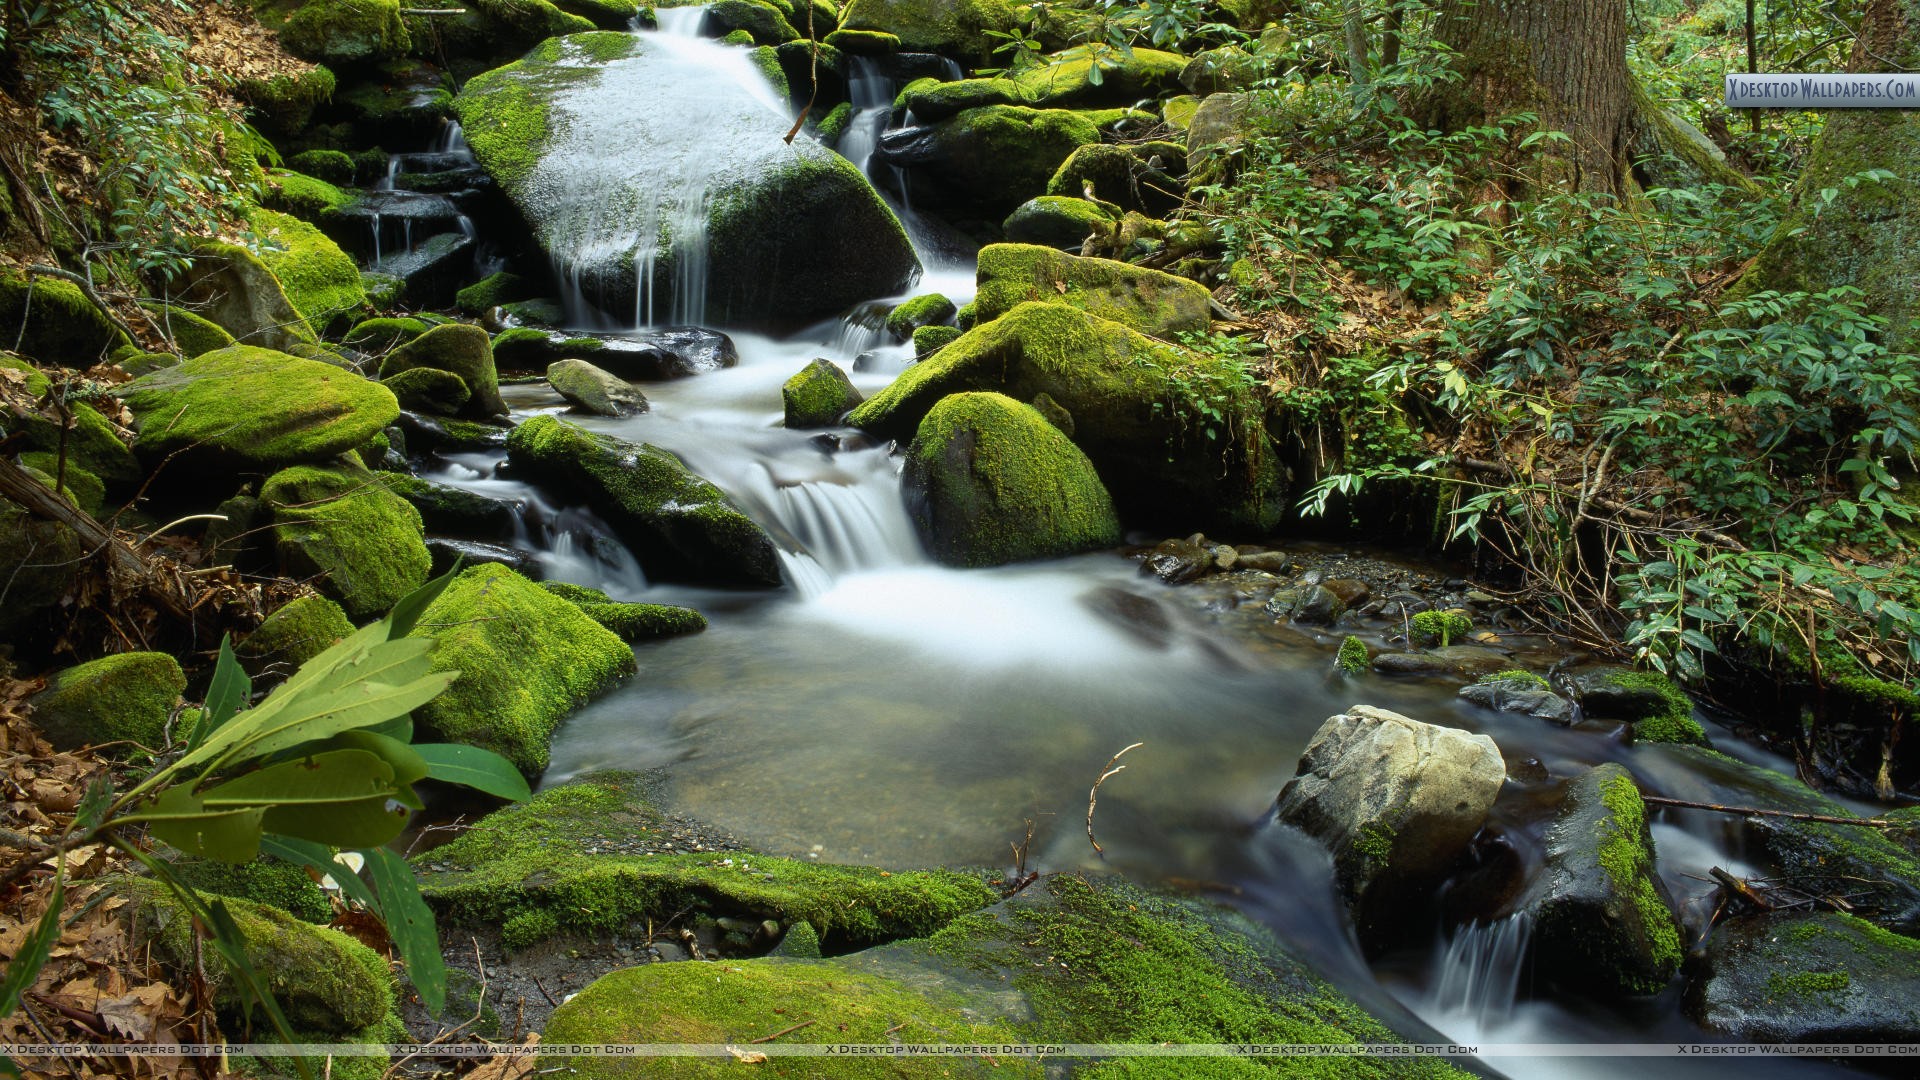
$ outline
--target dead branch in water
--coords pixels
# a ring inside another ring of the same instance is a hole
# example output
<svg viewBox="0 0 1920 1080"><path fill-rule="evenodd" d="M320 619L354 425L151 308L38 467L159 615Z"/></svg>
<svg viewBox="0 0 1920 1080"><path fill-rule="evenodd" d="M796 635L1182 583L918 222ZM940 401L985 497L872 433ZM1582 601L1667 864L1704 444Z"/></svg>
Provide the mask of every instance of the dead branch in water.
<svg viewBox="0 0 1920 1080"><path fill-rule="evenodd" d="M1643 801L1649 804L1701 810L1743 816L1755 816L1774 817L1803 822L1878 828L1893 828L1902 827L1910 823L1886 819L1865 819L1787 811L1696 802L1642 795Z"/></svg>
<svg viewBox="0 0 1920 1080"><path fill-rule="evenodd" d="M1106 779L1124 770L1127 766L1115 766L1123 755L1143 745L1143 742L1136 742L1124 748L1109 759L1104 770L1094 783L1089 794L1089 802L1086 823L1089 840L1097 854L1104 858L1104 852L1095 837L1093 825L1099 789Z"/></svg>

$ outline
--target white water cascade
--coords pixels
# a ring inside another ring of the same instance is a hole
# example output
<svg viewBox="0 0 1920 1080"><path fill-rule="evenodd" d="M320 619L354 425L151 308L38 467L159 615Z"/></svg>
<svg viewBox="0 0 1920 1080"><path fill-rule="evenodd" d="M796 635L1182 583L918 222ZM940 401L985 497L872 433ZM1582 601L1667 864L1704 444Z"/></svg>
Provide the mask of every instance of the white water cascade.
<svg viewBox="0 0 1920 1080"><path fill-rule="evenodd" d="M1526 971L1531 933L1531 918L1523 912L1502 919L1460 927L1446 946L1439 963L1440 979L1430 998L1430 1016L1450 1021L1467 1030L1481 1033L1506 1022L1511 1016Z"/></svg>

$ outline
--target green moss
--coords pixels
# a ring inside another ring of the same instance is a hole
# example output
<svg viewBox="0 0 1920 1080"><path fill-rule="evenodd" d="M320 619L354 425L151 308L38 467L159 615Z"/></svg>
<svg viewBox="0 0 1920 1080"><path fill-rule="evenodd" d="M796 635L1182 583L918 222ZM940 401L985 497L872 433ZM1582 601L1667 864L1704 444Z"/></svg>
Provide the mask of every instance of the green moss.
<svg viewBox="0 0 1920 1080"><path fill-rule="evenodd" d="M1644 802L1631 776L1623 772L1601 784L1601 801L1612 817L1602 823L1598 851L1599 862L1616 892L1628 899L1638 914L1656 968L1669 972L1677 969L1682 956L1679 932L1669 908L1653 886L1653 858L1645 838L1648 834ZM1664 988L1664 982L1647 981L1636 988L1640 993L1654 993Z"/></svg>
<svg viewBox="0 0 1920 1080"><path fill-rule="evenodd" d="M997 393L958 393L940 400L922 421L907 454L901 482L922 538L936 559L951 565L979 566L1050 557L1117 544L1122 534L1112 501L1088 457L1033 407Z"/></svg>
<svg viewBox="0 0 1920 1080"><path fill-rule="evenodd" d="M318 586L338 600L349 616L363 620L384 613L401 598L424 584L431 566L418 511L388 490L376 475L360 467L295 466L275 474L261 488L261 498L271 509L280 563L295 577L318 579Z"/></svg>
<svg viewBox="0 0 1920 1080"><path fill-rule="evenodd" d="M85 368L99 362L115 349L130 342L88 299L76 284L62 279L39 277L29 280L0 274L0 325L6 328L5 346L41 364Z"/></svg>
<svg viewBox="0 0 1920 1080"><path fill-rule="evenodd" d="M977 307L973 301L969 301L956 312L955 319L956 326L963 331L971 330L975 326L977 317Z"/></svg>
<svg viewBox="0 0 1920 1080"><path fill-rule="evenodd" d="M316 221L328 211L342 209L352 204L354 197L329 182L295 172L276 170L267 175L267 189L261 204L270 209L284 212L308 221Z"/></svg>
<svg viewBox="0 0 1920 1080"><path fill-rule="evenodd" d="M197 858L182 858L171 865L174 876L198 891L248 900L284 911L305 922L325 924L334 917L333 906L305 868L270 856L263 856L251 862L235 864Z"/></svg>
<svg viewBox="0 0 1920 1080"><path fill-rule="evenodd" d="M1111 224L1113 217L1101 204L1077 197L1044 195L1025 201L1004 220L1002 227L1008 241L1015 244L1037 244L1060 248L1078 248L1097 227Z"/></svg>
<svg viewBox="0 0 1920 1080"><path fill-rule="evenodd" d="M945 182L969 203L1001 216L1044 189L1059 168L1079 147L1100 142L1100 130L1093 121L1074 111L1001 105L969 109L936 125L932 136Z"/></svg>
<svg viewBox="0 0 1920 1080"><path fill-rule="evenodd" d="M184 449L202 457L245 467L270 468L292 463L325 461L358 448L398 417L399 407L390 391L341 368L259 348L238 346L211 352L127 384L120 393L140 426L134 449L143 456L158 459Z"/></svg>
<svg viewBox="0 0 1920 1080"><path fill-rule="evenodd" d="M902 45L897 35L873 31L839 29L828 34L824 43L851 55L882 55L898 51Z"/></svg>
<svg viewBox="0 0 1920 1080"><path fill-rule="evenodd" d="M430 368L411 368L384 379L382 383L394 392L402 408L431 415L451 417L459 414L467 405L472 395L465 382L453 373Z"/></svg>
<svg viewBox="0 0 1920 1080"><path fill-rule="evenodd" d="M1186 57L1170 52L1135 46L1124 53L1103 45L1093 48L1078 46L1052 55L1046 65L1026 70L1012 79L1027 102L1048 107L1073 107L1100 104L1125 104L1179 89L1179 76L1189 62ZM1094 75L1096 65L1101 73L1097 82Z"/></svg>
<svg viewBox="0 0 1920 1080"><path fill-rule="evenodd" d="M1452 611L1429 610L1415 614L1410 623L1410 637L1414 644L1447 646L1468 634L1472 627L1471 619L1463 613Z"/></svg>
<svg viewBox="0 0 1920 1080"><path fill-rule="evenodd" d="M63 670L51 678L48 688L31 698L33 721L57 749L72 749L82 745L133 744L115 747L115 756L126 756L138 748L157 752L168 745L168 722L187 684L178 662L168 655L154 652L128 652L102 658Z"/></svg>
<svg viewBox="0 0 1920 1080"><path fill-rule="evenodd" d="M312 327L323 333L336 324L348 322L370 307L357 265L336 244L316 227L295 217L260 208L249 214L249 224L260 242L259 258L281 283L287 299Z"/></svg>
<svg viewBox="0 0 1920 1080"><path fill-rule="evenodd" d="M772 955L801 959L818 958L822 956L818 933L809 921L801 920L788 929L775 949Z"/></svg>
<svg viewBox="0 0 1920 1080"><path fill-rule="evenodd" d="M155 304L155 319L184 356L190 358L235 345L235 338L225 330L202 316L175 305Z"/></svg>
<svg viewBox="0 0 1920 1080"><path fill-rule="evenodd" d="M1776 972L1768 976L1767 989L1769 997L1803 999L1821 994L1834 993L1847 990L1851 985L1852 979L1845 971L1825 972L1804 971L1789 973Z"/></svg>
<svg viewBox="0 0 1920 1080"><path fill-rule="evenodd" d="M538 290L532 281L510 272L499 271L459 291L455 298L456 307L464 314L478 315L494 307L507 303L535 298Z"/></svg>
<svg viewBox="0 0 1920 1080"><path fill-rule="evenodd" d="M311 0L288 15L280 28L280 40L292 53L306 59L331 63L368 62L405 55L412 43L401 15L399 0Z"/></svg>
<svg viewBox="0 0 1920 1080"><path fill-rule="evenodd" d="M854 115L854 110L850 102L841 102L833 107L818 123L815 132L816 139L829 148L837 147Z"/></svg>
<svg viewBox="0 0 1920 1080"><path fill-rule="evenodd" d="M707 620L698 612L687 608L654 604L609 602L581 604L580 608L587 616L628 642L648 640L699 632L707 627Z"/></svg>
<svg viewBox="0 0 1920 1080"><path fill-rule="evenodd" d="M1543 691L1551 689L1551 684L1544 678L1532 672L1521 669L1509 669L1483 676L1476 681L1480 684L1510 684L1522 689Z"/></svg>
<svg viewBox="0 0 1920 1080"><path fill-rule="evenodd" d="M941 325L932 325L915 328L912 337L916 360L926 359L947 344L959 338L963 332L956 327Z"/></svg>
<svg viewBox="0 0 1920 1080"><path fill-rule="evenodd" d="M69 458L63 470L58 455L52 451L35 451L19 455L19 464L49 488L60 491L78 508L95 517L100 516L105 499L105 487L100 479Z"/></svg>
<svg viewBox="0 0 1920 1080"><path fill-rule="evenodd" d="M287 165L294 170L334 185L349 185L353 182L356 170L353 159L342 151L326 149L312 149L296 154L287 161Z"/></svg>
<svg viewBox="0 0 1920 1080"><path fill-rule="evenodd" d="M468 415L478 418L507 414L508 410L498 391L497 371L488 333L478 326L457 323L436 326L396 348L385 357L380 366L381 379L387 380L412 369L427 368L449 373L458 377L471 394L466 406Z"/></svg>
<svg viewBox="0 0 1920 1080"><path fill-rule="evenodd" d="M1175 341L1181 333L1206 331L1210 325L1210 295L1202 285L1168 274L1104 258L1084 258L1044 246L1024 244L994 244L979 250L975 324L992 321L1021 304L1034 301L1063 303L1154 337Z"/></svg>
<svg viewBox="0 0 1920 1080"><path fill-rule="evenodd" d="M620 841L665 831L670 823L632 791L628 776L600 775L543 791L528 802L496 811L451 843L416 858L424 895L450 922L461 925L499 924L519 917L523 935L547 927L590 933L613 931L652 919L658 924L700 915L811 923L825 938L850 948L931 933L960 915L998 899L980 876L950 871L888 872L872 868L828 865L740 853L672 854L588 854L589 849L618 849ZM540 912L557 915L558 923L546 923Z"/></svg>
<svg viewBox="0 0 1920 1080"><path fill-rule="evenodd" d="M115 428L99 411L84 403L74 403L69 406L72 423L62 439L62 426L56 419L35 415L18 420L18 431L24 438L24 449L58 454L64 441L67 462L99 478L108 489L123 489L139 481L145 473Z"/></svg>
<svg viewBox="0 0 1920 1080"><path fill-rule="evenodd" d="M289 673L352 632L354 628L343 609L333 601L317 595L295 598L277 609L236 647L236 654L256 672L270 663Z"/></svg>
<svg viewBox="0 0 1920 1080"><path fill-rule="evenodd" d="M782 386L785 426L795 429L826 427L838 424L845 415L864 400L845 372L836 365L824 359L815 359Z"/></svg>
<svg viewBox="0 0 1920 1080"><path fill-rule="evenodd" d="M1612 676L1609 681L1620 690L1645 691L1658 696L1661 704L1657 710L1635 721L1633 730L1635 741L1707 745L1705 730L1692 717L1692 703L1685 693L1667 677L1655 672L1621 672Z"/></svg>
<svg viewBox="0 0 1920 1080"><path fill-rule="evenodd" d="M236 83L235 92L250 108L250 119L283 132L297 131L308 126L315 109L330 100L336 88L335 74L326 67L317 65L296 74L277 73L265 78L242 78Z"/></svg>
<svg viewBox="0 0 1920 1080"><path fill-rule="evenodd" d="M954 304L943 295L933 293L915 297L896 306L890 311L886 319L886 328L899 340L908 340L915 329L924 326L944 323L951 319L957 310Z"/></svg>
<svg viewBox="0 0 1920 1080"><path fill-rule="evenodd" d="M567 38L546 40L523 59L470 78L452 105L476 157L509 196L517 198L525 193L525 186L551 135L546 97L554 91L594 78L599 65L631 55L636 45L633 35L616 32L571 33Z"/></svg>
<svg viewBox="0 0 1920 1080"><path fill-rule="evenodd" d="M774 46L800 37L783 12L771 5L753 0L721 0L708 6L708 19L731 30L746 30L751 41L762 46Z"/></svg>
<svg viewBox="0 0 1920 1080"><path fill-rule="evenodd" d="M1370 653L1364 641L1354 635L1349 635L1344 638L1335 658L1335 665L1343 672L1350 676L1364 673L1370 662Z"/></svg>
<svg viewBox="0 0 1920 1080"><path fill-rule="evenodd" d="M1200 106L1200 98L1189 95L1181 95L1167 100L1162 106L1162 115L1165 122L1176 130L1185 131L1190 128L1195 114Z"/></svg>
<svg viewBox="0 0 1920 1080"><path fill-rule="evenodd" d="M416 318L406 317L379 317L361 321L353 326L343 337L343 343L371 353L384 353L427 332L430 325Z"/></svg>
<svg viewBox="0 0 1920 1080"><path fill-rule="evenodd" d="M463 572L423 615L417 633L434 637L433 668L461 672L451 688L415 713L419 722L442 738L494 750L534 777L546 768L551 735L566 715L619 678L636 670L630 647L571 604L500 565L482 565Z"/></svg>
<svg viewBox="0 0 1920 1080"><path fill-rule="evenodd" d="M886 35L894 39L893 46L910 51L937 52L983 63L1001 40L992 35L1015 30L1016 20L1012 5L1005 0L850 0L840 14L841 34L864 32ZM856 51L830 36L829 43Z"/></svg>

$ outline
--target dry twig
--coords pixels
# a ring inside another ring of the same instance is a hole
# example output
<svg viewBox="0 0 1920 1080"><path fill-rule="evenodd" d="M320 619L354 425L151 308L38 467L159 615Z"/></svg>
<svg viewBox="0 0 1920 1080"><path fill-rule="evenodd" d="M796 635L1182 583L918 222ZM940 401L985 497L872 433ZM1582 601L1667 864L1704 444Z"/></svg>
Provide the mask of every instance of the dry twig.
<svg viewBox="0 0 1920 1080"><path fill-rule="evenodd" d="M1109 759L1104 770L1094 783L1090 790L1086 824L1089 840L1097 854L1104 858L1104 852L1095 837L1093 822L1096 808L1098 791L1105 780L1127 767L1115 765L1123 755L1145 744L1141 742L1136 742L1119 751Z"/></svg>

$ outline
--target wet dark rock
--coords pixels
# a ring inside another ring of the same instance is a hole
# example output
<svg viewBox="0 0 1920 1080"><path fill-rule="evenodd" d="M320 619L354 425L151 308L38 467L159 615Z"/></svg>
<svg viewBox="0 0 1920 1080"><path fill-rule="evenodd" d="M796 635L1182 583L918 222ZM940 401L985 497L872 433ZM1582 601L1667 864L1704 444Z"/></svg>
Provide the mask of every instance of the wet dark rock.
<svg viewBox="0 0 1920 1080"><path fill-rule="evenodd" d="M362 191L349 205L326 211L319 220L322 230L343 249L360 260L370 260L378 253L385 255L399 253L436 235L461 232L460 212L452 200L443 195L404 190Z"/></svg>
<svg viewBox="0 0 1920 1080"><path fill-rule="evenodd" d="M505 448L508 428L467 421L445 420L402 410L395 425L404 433L407 447L413 452L424 453L436 450L467 451Z"/></svg>
<svg viewBox="0 0 1920 1080"><path fill-rule="evenodd" d="M1092 591L1081 598L1081 603L1103 621L1121 630L1148 647L1164 650L1170 646L1174 627L1168 612L1157 601L1117 587L1107 586Z"/></svg>
<svg viewBox="0 0 1920 1080"><path fill-rule="evenodd" d="M610 334L523 330L511 333L496 344L496 357L501 366L519 370L541 370L563 359L582 359L620 379L631 381L666 381L735 366L740 358L733 340L724 333L696 327L665 327Z"/></svg>
<svg viewBox="0 0 1920 1080"><path fill-rule="evenodd" d="M1715 928L1685 996L1688 1014L1711 1032L1746 1042L1840 1042L1909 1043L1920 1041L1920 941L1888 933L1860 919L1836 912L1755 915L1729 920Z"/></svg>
<svg viewBox="0 0 1920 1080"><path fill-rule="evenodd" d="M1490 824L1475 836L1460 862L1461 866L1449 880L1439 899L1443 921L1453 925L1490 921L1511 910L1528 877L1528 861L1506 832ZM1508 770L1510 777L1514 769L1510 763Z"/></svg>
<svg viewBox="0 0 1920 1080"><path fill-rule="evenodd" d="M1277 551L1241 552L1235 566L1241 569L1262 571L1277 575L1286 573L1292 569L1293 561L1286 553Z"/></svg>
<svg viewBox="0 0 1920 1080"><path fill-rule="evenodd" d="M1167 540L1156 546L1143 560L1141 570L1142 574L1151 574L1170 584L1182 584L1192 581L1214 569L1214 557L1210 547L1187 540Z"/></svg>
<svg viewBox="0 0 1920 1080"><path fill-rule="evenodd" d="M548 384L572 405L575 411L606 417L620 417L648 411L649 403L641 392L626 381L595 365L581 360L568 359L557 361L547 368Z"/></svg>
<svg viewBox="0 0 1920 1080"><path fill-rule="evenodd" d="M1337 882L1364 941L1379 941L1393 927L1407 921L1393 909L1437 882L1485 821L1505 779L1505 764L1490 737L1423 723L1387 710L1358 705L1330 719L1317 731L1301 760L1297 775L1278 795L1277 817L1322 842L1333 854Z"/></svg>
<svg viewBox="0 0 1920 1080"><path fill-rule="evenodd" d="M1644 805L1632 775L1618 763L1605 763L1576 778L1547 837L1546 865L1525 902L1533 920L1536 968L1554 983L1584 993L1615 997L1658 993L1670 982L1681 960L1680 927L1654 868L1653 844Z"/></svg>
<svg viewBox="0 0 1920 1080"><path fill-rule="evenodd" d="M486 496L460 488L407 475L401 474L388 477L387 486L420 512L424 528L430 533L475 540L505 540L513 535L518 509L515 503Z"/></svg>
<svg viewBox="0 0 1920 1080"><path fill-rule="evenodd" d="M438 576L451 570L457 561L462 567L480 564L499 564L528 577L539 578L538 562L528 553L506 546L477 541L438 537L428 537L425 542L432 561L432 574Z"/></svg>
<svg viewBox="0 0 1920 1080"><path fill-rule="evenodd" d="M1354 578L1327 578L1321 583L1323 587L1334 594L1345 607L1350 608L1365 604L1371 597L1371 586L1365 582Z"/></svg>
<svg viewBox="0 0 1920 1080"><path fill-rule="evenodd" d="M472 275L474 241L458 233L444 233L432 237L412 249L387 255L371 266L370 271L399 278L402 282L401 298L407 306L417 308L450 308L455 295Z"/></svg>
<svg viewBox="0 0 1920 1080"><path fill-rule="evenodd" d="M1572 718L1572 705L1567 699L1547 689L1521 682L1506 680L1492 680L1463 687L1458 696L1476 704L1499 711L1529 715L1564 725L1570 723Z"/></svg>
<svg viewBox="0 0 1920 1080"><path fill-rule="evenodd" d="M1374 658L1372 666L1375 671L1402 674L1451 675L1468 677L1491 673L1508 666L1511 662L1506 654L1490 648L1474 645L1455 645L1421 652L1382 653Z"/></svg>

